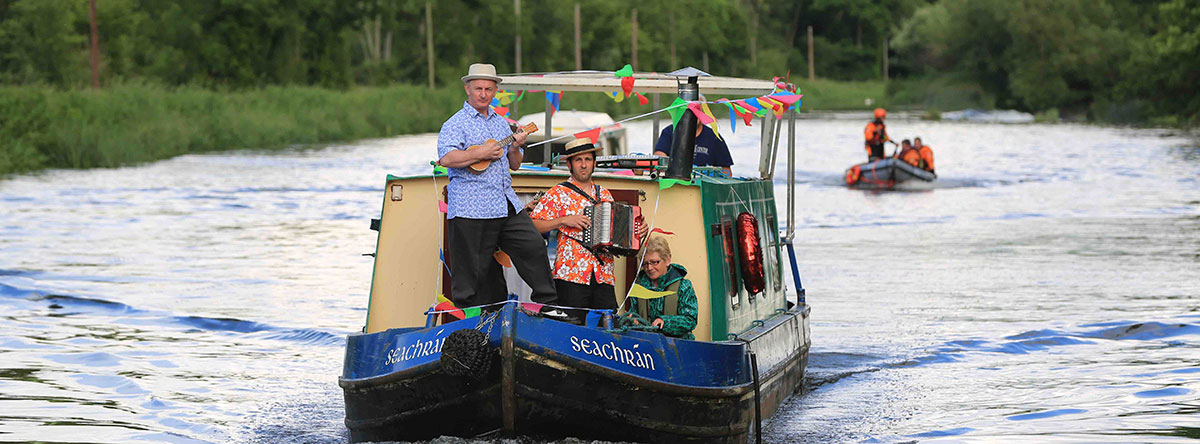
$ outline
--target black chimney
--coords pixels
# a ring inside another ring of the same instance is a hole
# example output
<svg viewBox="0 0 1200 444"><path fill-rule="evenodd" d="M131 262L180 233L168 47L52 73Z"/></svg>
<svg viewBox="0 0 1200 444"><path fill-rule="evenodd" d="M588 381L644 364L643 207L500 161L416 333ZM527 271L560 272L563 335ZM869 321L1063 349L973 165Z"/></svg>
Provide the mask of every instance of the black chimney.
<svg viewBox="0 0 1200 444"><path fill-rule="evenodd" d="M673 129L670 157L666 172L664 177L690 181L692 177L692 165L695 153L696 131L698 119L691 111L686 109ZM689 102L699 100L698 76L689 76L687 83L678 85L678 97Z"/></svg>

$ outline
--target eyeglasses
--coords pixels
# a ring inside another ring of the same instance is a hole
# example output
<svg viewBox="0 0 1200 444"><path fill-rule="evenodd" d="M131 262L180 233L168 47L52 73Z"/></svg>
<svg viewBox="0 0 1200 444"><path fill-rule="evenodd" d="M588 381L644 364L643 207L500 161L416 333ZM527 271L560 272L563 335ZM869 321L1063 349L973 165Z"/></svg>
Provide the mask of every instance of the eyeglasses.
<svg viewBox="0 0 1200 444"><path fill-rule="evenodd" d="M663 263L663 260L646 260L643 262L643 266L648 266L655 267Z"/></svg>

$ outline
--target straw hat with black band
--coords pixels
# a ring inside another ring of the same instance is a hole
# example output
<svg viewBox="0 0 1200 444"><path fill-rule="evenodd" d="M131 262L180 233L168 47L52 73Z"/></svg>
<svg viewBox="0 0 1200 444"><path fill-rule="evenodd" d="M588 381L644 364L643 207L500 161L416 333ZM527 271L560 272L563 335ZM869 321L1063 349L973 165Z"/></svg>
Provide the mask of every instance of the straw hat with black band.
<svg viewBox="0 0 1200 444"><path fill-rule="evenodd" d="M565 147L564 153L559 156L560 160L566 161L571 157L576 155L598 151L600 148L594 145L589 138L579 138L568 143Z"/></svg>

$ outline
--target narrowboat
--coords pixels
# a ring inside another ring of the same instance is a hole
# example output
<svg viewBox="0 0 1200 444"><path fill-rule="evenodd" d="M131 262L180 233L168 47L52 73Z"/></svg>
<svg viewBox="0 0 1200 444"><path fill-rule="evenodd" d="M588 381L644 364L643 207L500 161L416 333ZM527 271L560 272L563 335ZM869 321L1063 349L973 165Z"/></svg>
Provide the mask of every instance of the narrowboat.
<svg viewBox="0 0 1200 444"><path fill-rule="evenodd" d="M936 180L936 174L902 161L894 157L889 157L879 160L855 165L846 170L844 178L846 185L852 188L867 189L892 189L903 184L928 184Z"/></svg>
<svg viewBox="0 0 1200 444"><path fill-rule="evenodd" d="M789 117L762 119L759 178L724 178L714 168L692 167L689 153L644 171L598 170L593 179L611 191L615 199L639 207L650 226L669 233L673 261L686 267L700 306L694 340L674 338L618 322L620 313L593 310L582 325L542 317L537 307L512 296L506 303L487 307L448 307L446 299L452 278L441 260L447 225L444 212L447 178L443 169L408 177L387 176L380 219L371 224L378 232L367 317L362 332L348 336L341 385L351 442L424 440L446 435L465 437L505 435L643 442L745 443L753 440L763 424L789 396L801 389L810 346L809 309L794 260L794 136L787 137L787 224L781 231L772 178L781 124L794 129L794 112ZM685 100L698 100L700 91L730 97L759 96L775 92L775 81L715 77L690 68L669 74L637 73L638 91L645 94L676 94ZM566 73L535 76L502 76L507 90L621 91L620 80L608 75ZM565 180L569 173L547 162L512 171L514 191L526 200ZM627 296L635 276L638 259L618 257L614 266L618 301ZM685 112L675 134L694 134L697 117Z"/></svg>

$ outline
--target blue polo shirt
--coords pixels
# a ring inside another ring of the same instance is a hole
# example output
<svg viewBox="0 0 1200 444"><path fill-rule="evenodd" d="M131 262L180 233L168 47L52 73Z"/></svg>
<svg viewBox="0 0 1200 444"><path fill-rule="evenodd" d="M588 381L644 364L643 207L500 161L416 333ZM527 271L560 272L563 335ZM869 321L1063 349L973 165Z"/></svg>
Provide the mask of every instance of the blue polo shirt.
<svg viewBox="0 0 1200 444"><path fill-rule="evenodd" d="M523 206L511 186L512 181L507 154L511 148L506 147L498 160L492 162L488 168L481 173L470 172L467 167L459 168L448 168L449 183L447 187L448 207L447 218L462 217L472 219L485 219L506 217L510 203L519 212ZM489 139L499 140L513 134L506 120L502 117L490 111L485 115L476 110L465 100L463 107L443 124L438 137L438 159L455 149L466 149L471 146L482 144Z"/></svg>
<svg viewBox="0 0 1200 444"><path fill-rule="evenodd" d="M717 138L715 132L709 127L701 124L702 130L696 140L696 146L693 165L698 166L705 166L728 167L734 164L727 145L723 140ZM655 147L655 151L661 151L671 156L671 144L673 136L673 124L662 130Z"/></svg>

